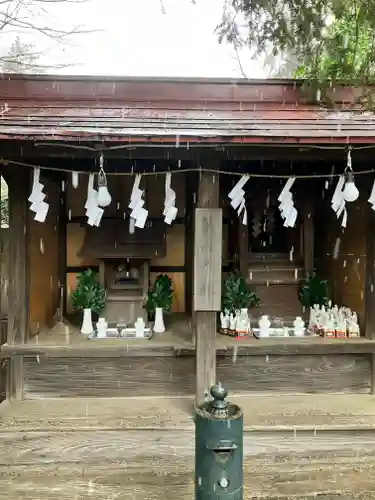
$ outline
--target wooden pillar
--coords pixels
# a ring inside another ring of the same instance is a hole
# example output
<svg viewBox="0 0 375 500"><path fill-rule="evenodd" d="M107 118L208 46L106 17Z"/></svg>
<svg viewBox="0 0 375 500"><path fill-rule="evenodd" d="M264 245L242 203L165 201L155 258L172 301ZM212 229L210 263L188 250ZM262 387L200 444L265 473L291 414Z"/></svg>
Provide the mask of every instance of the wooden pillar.
<svg viewBox="0 0 375 500"><path fill-rule="evenodd" d="M9 269L10 280L9 283L9 302L10 304L8 318L8 333L7 342L12 344L15 343L26 343L29 337L29 292L28 247L29 207L28 208L29 186L29 170L20 168L8 167L12 169L11 173L8 177L9 203L9 252L10 256Z"/></svg>
<svg viewBox="0 0 375 500"><path fill-rule="evenodd" d="M367 215L368 219L367 221L366 242L366 272L365 295L365 336L369 339L375 339L375 213L369 206Z"/></svg>
<svg viewBox="0 0 375 500"><path fill-rule="evenodd" d="M375 213L369 206L368 208L367 215L368 219L366 224L367 228L366 235L366 268L365 291L365 337L372 340L375 339ZM375 395L375 352L371 356L372 371L371 384L371 393Z"/></svg>
<svg viewBox="0 0 375 500"><path fill-rule="evenodd" d="M66 304L67 300L66 285L67 278L66 274L67 262L67 219L68 221L66 204L68 184L67 179L67 174L63 171L59 177L59 197L60 201L58 217L58 242L59 246L58 253L58 271L59 275L58 279L59 283L59 302L57 306L59 313L58 321L62 321L62 317L66 314Z"/></svg>
<svg viewBox="0 0 375 500"><path fill-rule="evenodd" d="M312 272L314 268L314 216L312 200L309 199L304 206L303 213L303 247L302 249L303 253L304 271L305 275L306 275Z"/></svg>
<svg viewBox="0 0 375 500"><path fill-rule="evenodd" d="M238 223L239 245L239 251L240 257L239 255L240 270L241 276L246 279L248 278L249 258L249 234L248 225L244 225L242 222L242 218L239 218Z"/></svg>
<svg viewBox="0 0 375 500"><path fill-rule="evenodd" d="M185 213L185 306L187 315L191 317L191 321L193 336L195 335L195 322L193 316L193 279L194 257L194 220L197 192L198 177L196 172L185 173L185 198L186 202Z"/></svg>
<svg viewBox="0 0 375 500"><path fill-rule="evenodd" d="M8 184L9 202L9 286L8 290L9 302L7 343L12 344L18 344L27 343L29 336L29 280L28 257L28 231L29 213L28 202L30 173L28 169L16 168L12 166L6 178ZM11 356L8 368L8 391L7 398L12 399L23 399L23 356Z"/></svg>
<svg viewBox="0 0 375 500"><path fill-rule="evenodd" d="M196 404L200 405L208 399L210 387L215 383L216 375L216 316L221 307L222 255L222 210L218 208L219 204L219 175L210 173L201 173L199 180L198 199L198 207L195 211L194 237L194 285L193 308L195 312L196 344Z"/></svg>

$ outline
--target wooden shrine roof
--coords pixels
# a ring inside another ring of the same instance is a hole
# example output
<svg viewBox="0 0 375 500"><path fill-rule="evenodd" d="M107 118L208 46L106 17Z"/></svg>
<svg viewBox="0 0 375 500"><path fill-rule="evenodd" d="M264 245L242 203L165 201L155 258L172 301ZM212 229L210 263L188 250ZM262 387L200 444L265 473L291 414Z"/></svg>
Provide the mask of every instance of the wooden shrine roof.
<svg viewBox="0 0 375 500"><path fill-rule="evenodd" d="M324 143L373 142L375 138L375 113L354 111L349 104L352 100L356 89L338 88L332 95L339 106L334 110L310 103L303 96L300 83L292 80L271 80L174 79L146 78L38 76L32 75L4 75L0 82L0 138L40 141L101 141L176 144L200 142L229 143Z"/></svg>
<svg viewBox="0 0 375 500"><path fill-rule="evenodd" d="M136 228L134 234L129 234L129 222L124 220L109 220L103 219L99 227L91 227L87 228L83 246L78 256L98 259L131 258L151 259L156 256L164 257L166 249L165 230L165 224L161 221L148 222L147 232Z"/></svg>

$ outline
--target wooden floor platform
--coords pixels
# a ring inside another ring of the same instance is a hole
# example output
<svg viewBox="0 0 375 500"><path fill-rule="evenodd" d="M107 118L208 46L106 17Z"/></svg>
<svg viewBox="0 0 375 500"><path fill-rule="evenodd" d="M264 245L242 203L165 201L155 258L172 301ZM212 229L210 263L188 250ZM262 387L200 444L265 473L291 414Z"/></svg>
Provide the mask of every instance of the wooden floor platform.
<svg viewBox="0 0 375 500"><path fill-rule="evenodd" d="M89 340L79 332L79 327L69 324L69 333L58 333L52 329L44 331L30 339L28 343L12 345L5 343L1 349L1 356L22 355L47 355L51 357L79 357L83 356L102 357L146 356L150 355L159 356L193 355L195 355L191 319L185 315L169 315L166 320L167 331L161 334L154 333L153 337L149 340L127 339L117 339ZM297 338L277 338L257 339L253 337L247 337L239 339L218 334L216 348L219 355L224 354L254 356L263 355L344 354L370 354L375 353L375 341L364 338L342 339L327 339L316 336Z"/></svg>
<svg viewBox="0 0 375 500"><path fill-rule="evenodd" d="M76 399L20 402L0 404L0 499L27 500L109 500L192 500L194 496L194 426L192 416L192 400L188 398L126 398L122 399ZM375 397L366 395L306 396L256 396L231 398L244 409L246 431L244 438L244 500L375 500Z"/></svg>
<svg viewBox="0 0 375 500"><path fill-rule="evenodd" d="M18 392L19 396L24 398L75 397L176 396L195 394L196 386L195 352L191 324L185 316L171 315L166 318L167 331L162 334L155 334L151 340L110 339L89 340L72 327L67 335L48 330L32 338L27 344L5 345L1 346L1 355L5 358L10 358L10 366L17 361L17 370L24 378ZM326 339L319 337L254 339L256 338L236 339L218 334L216 349L217 380L224 383L232 394L257 393L375 393L375 341L363 338L351 339Z"/></svg>

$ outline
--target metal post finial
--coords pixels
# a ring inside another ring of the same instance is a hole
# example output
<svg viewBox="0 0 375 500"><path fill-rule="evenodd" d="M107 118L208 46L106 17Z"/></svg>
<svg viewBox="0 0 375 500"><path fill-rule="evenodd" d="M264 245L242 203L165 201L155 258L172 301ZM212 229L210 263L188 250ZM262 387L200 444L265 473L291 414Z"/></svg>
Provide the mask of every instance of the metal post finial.
<svg viewBox="0 0 375 500"><path fill-rule="evenodd" d="M211 414L219 416L228 416L228 402L224 399L228 396L228 392L221 383L217 383L211 387L210 391L213 401L209 405L208 410Z"/></svg>

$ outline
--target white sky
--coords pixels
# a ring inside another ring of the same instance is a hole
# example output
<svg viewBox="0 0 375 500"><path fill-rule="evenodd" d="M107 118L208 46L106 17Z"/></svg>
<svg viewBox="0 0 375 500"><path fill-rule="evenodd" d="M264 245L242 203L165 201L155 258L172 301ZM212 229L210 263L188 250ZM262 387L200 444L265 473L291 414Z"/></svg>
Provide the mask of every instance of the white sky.
<svg viewBox="0 0 375 500"><path fill-rule="evenodd" d="M69 67L50 71L68 74L90 74L146 76L189 76L242 78L234 48L227 44L219 45L214 30L221 17L223 0L197 0L195 5L189 0L164 0L166 14L162 13L160 0L90 0L86 3L78 5L61 2L53 11L49 10L48 19L53 19L53 25L58 26L57 18L63 26L84 25L87 30L99 29L94 33L83 34L71 36L69 44L57 47L45 40L41 40L35 33L27 35L27 41L33 41L38 48L42 45L48 48L43 63L69 63ZM266 76L261 64L251 59L246 49L241 54L241 63L248 78L262 78ZM26 35L21 35L21 40L26 40Z"/></svg>

